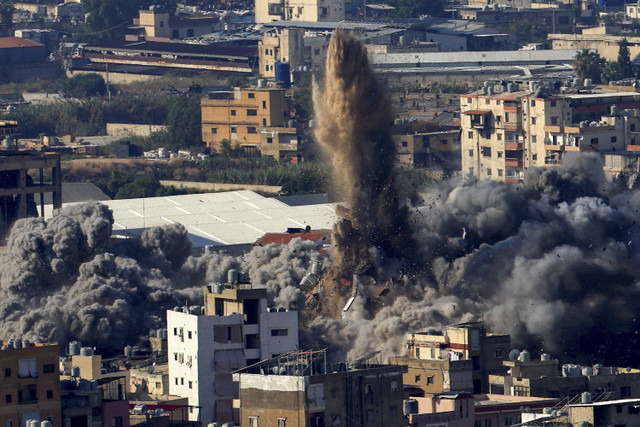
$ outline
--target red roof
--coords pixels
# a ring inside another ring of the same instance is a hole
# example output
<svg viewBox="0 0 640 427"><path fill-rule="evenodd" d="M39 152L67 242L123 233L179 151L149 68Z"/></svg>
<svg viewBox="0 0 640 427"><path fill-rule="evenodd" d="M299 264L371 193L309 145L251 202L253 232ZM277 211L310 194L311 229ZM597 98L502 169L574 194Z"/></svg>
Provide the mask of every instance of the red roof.
<svg viewBox="0 0 640 427"><path fill-rule="evenodd" d="M480 115L489 114L490 112L490 110L467 110L469 111L465 111L464 114L471 115Z"/></svg>
<svg viewBox="0 0 640 427"><path fill-rule="evenodd" d="M308 240L316 242L320 240L324 239L330 234L326 231L321 231L319 232L293 233L270 233L266 234L255 242L253 246L264 246L273 243L283 245L288 243L295 238L300 238L303 240Z"/></svg>
<svg viewBox="0 0 640 427"><path fill-rule="evenodd" d="M26 39L15 37L0 37L0 48L4 48L27 47L36 47L43 46L42 44L31 41Z"/></svg>

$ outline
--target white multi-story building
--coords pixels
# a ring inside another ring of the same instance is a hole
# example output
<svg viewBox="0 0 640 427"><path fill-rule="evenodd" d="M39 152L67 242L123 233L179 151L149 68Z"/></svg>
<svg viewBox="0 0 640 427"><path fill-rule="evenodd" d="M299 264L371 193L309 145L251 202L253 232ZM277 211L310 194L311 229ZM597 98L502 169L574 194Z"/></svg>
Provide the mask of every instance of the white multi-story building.
<svg viewBox="0 0 640 427"><path fill-rule="evenodd" d="M237 420L237 414L233 409L233 399L238 399L238 385L233 382L231 372L243 367L293 350L298 347L298 312L267 307L266 289L254 287L235 270L230 270L227 283L219 283L204 287L204 307L195 306L167 311L169 370L169 394L189 398L189 421L200 421L203 426L215 421L222 422Z"/></svg>
<svg viewBox="0 0 640 427"><path fill-rule="evenodd" d="M338 22L345 19L345 12L350 9L352 3L343 0L255 0L255 23L264 23L283 20L288 21L319 22Z"/></svg>

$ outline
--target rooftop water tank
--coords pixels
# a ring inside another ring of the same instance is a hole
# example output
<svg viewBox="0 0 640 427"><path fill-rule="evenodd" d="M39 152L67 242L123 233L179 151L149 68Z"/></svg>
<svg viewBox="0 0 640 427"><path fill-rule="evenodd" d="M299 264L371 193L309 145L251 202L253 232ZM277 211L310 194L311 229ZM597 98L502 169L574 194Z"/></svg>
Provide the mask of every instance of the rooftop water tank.
<svg viewBox="0 0 640 427"><path fill-rule="evenodd" d="M530 354L527 350L523 350L518 357L518 361L523 362L529 362L530 360Z"/></svg>
<svg viewBox="0 0 640 427"><path fill-rule="evenodd" d="M257 87L260 88L265 88L266 86L266 81L263 79L258 79L257 83Z"/></svg>
<svg viewBox="0 0 640 427"><path fill-rule="evenodd" d="M236 284L238 281L238 271L234 269L230 269L228 272L228 276L227 277L228 283L232 284Z"/></svg>
<svg viewBox="0 0 640 427"><path fill-rule="evenodd" d="M82 347L80 353L81 356L93 356L93 348L89 347Z"/></svg>
<svg viewBox="0 0 640 427"><path fill-rule="evenodd" d="M593 401L591 393L587 392L583 392L581 395L581 403L585 404L589 404L593 403Z"/></svg>
<svg viewBox="0 0 640 427"><path fill-rule="evenodd" d="M283 62L275 62L275 78L277 82L281 82L284 88L289 88L291 83L290 76L290 64Z"/></svg>

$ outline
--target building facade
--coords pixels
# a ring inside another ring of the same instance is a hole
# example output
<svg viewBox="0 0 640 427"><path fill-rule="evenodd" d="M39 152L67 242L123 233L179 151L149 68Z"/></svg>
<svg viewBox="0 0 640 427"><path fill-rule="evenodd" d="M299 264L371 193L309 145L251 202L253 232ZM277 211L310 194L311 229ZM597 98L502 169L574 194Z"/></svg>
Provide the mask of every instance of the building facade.
<svg viewBox="0 0 640 427"><path fill-rule="evenodd" d="M171 395L189 398L189 420L202 422L203 426L215 421L225 422L234 420L233 400L238 398L238 385L232 381L231 372L264 359L294 350L298 345L298 316L296 311L268 307L266 289L253 287L234 270L230 270L227 283L217 283L204 288L204 307L195 306L185 309L179 307L167 312L169 364L169 391Z"/></svg>
<svg viewBox="0 0 640 427"><path fill-rule="evenodd" d="M346 11L350 8L350 2L348 3L344 0L289 0L285 2L281 0L255 0L255 23L265 23L282 20L287 21L326 22L336 22L344 20Z"/></svg>
<svg viewBox="0 0 640 427"><path fill-rule="evenodd" d="M366 365L346 366L340 371L328 373L326 360L322 360L323 351L304 351L281 356L247 368L234 375L234 380L238 382L240 390L241 426L279 427L296 426L316 427L345 425L350 426L365 425L369 427L398 427L407 425L403 412L403 400L402 367L386 365Z"/></svg>
<svg viewBox="0 0 640 427"><path fill-rule="evenodd" d="M568 152L597 152L602 153L625 152L631 144L631 131L635 132L636 120L631 112L621 112L640 108L640 94L633 92L611 92L599 90L575 90L571 93L554 92L549 90L520 90L515 83L510 83L495 94L492 87L486 87L479 93L461 96L461 149L463 174L473 176L479 179L489 179L507 182L522 182L525 168L534 166L551 167L562 164L562 158Z"/></svg>
<svg viewBox="0 0 640 427"><path fill-rule="evenodd" d="M140 30L140 35L147 39L160 41L172 39L180 39L200 36L214 32L219 19L217 16L203 16L185 17L173 16L161 6L155 5L146 10L140 10L138 19L134 19L134 28Z"/></svg>
<svg viewBox="0 0 640 427"><path fill-rule="evenodd" d="M219 151L223 140L229 141L232 147L238 144L246 147L259 148L261 143L261 132L270 128L286 128L291 115L290 108L286 98L286 90L278 88L257 88L243 89L237 88L233 91L212 92L201 101L202 117L202 137L207 146Z"/></svg>
<svg viewBox="0 0 640 427"><path fill-rule="evenodd" d="M48 421L52 422L54 426L62 426L60 381L58 364L59 354L59 345L32 345L28 341L14 340L3 342L0 352L0 374L4 380L0 383L0 394L2 401L0 405L0 424L9 427L15 427L24 426L27 420Z"/></svg>

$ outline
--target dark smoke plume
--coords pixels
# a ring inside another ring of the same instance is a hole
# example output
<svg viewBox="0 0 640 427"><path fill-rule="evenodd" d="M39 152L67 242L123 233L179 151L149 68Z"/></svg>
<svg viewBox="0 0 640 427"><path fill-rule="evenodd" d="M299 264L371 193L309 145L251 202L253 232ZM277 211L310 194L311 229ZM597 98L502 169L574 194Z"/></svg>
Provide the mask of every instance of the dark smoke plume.
<svg viewBox="0 0 640 427"><path fill-rule="evenodd" d="M409 259L413 247L407 224L406 211L400 206L395 188L393 168L396 151L390 133L392 118L389 99L377 82L368 61L363 45L351 35L337 30L333 35L328 48L323 88L314 87L314 107L317 126L315 133L317 140L325 152L332 160L336 191L346 204L337 211L342 218L333 230L333 242L336 246L333 253L336 266L342 274L363 273L375 275L375 269L395 258Z"/></svg>
<svg viewBox="0 0 640 427"><path fill-rule="evenodd" d="M106 206L93 203L63 209L60 214L48 221L32 218L17 221L8 239L7 245L0 259L0 339L20 338L64 344L75 339L108 352L117 351L127 344L134 344L151 329L163 327L166 317L166 310L186 304L202 304L201 286L220 279L231 267L248 272L254 284L267 287L269 296L274 304L288 308L304 308L304 299L296 285L308 270L312 258L322 260L313 243L295 240L286 246L278 247L274 245L257 248L243 259L209 252L197 257L191 256L191 245L185 228L178 224L149 228L138 238L132 238L111 247L110 239L113 216Z"/></svg>

